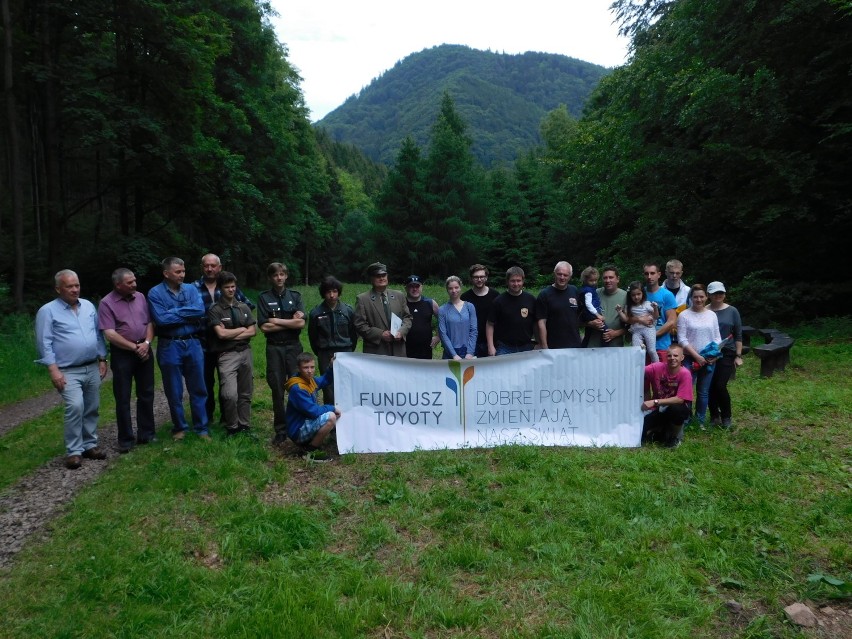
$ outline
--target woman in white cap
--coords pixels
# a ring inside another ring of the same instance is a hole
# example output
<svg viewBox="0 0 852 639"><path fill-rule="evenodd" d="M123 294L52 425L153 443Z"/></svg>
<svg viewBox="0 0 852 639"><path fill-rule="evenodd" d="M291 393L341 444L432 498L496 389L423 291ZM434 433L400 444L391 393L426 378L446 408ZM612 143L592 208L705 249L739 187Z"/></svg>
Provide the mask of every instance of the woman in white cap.
<svg viewBox="0 0 852 639"><path fill-rule="evenodd" d="M743 364L742 356L743 346L741 317L738 310L725 302L726 290L723 282L715 281L709 284L707 289L710 299L710 309L716 314L723 343L721 357L717 360L709 394L709 410L712 423L728 429L731 425L732 412L730 395L727 386L736 368Z"/></svg>

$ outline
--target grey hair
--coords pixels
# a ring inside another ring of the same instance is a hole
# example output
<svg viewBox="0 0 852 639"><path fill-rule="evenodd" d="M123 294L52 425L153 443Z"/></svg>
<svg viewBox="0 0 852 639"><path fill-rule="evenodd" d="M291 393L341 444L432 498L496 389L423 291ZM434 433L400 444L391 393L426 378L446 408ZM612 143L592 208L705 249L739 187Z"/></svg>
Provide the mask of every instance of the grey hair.
<svg viewBox="0 0 852 639"><path fill-rule="evenodd" d="M54 279L54 286L59 288L60 284L60 280L65 277L70 276L79 278L76 272L70 269L62 269L55 274Z"/></svg>
<svg viewBox="0 0 852 639"><path fill-rule="evenodd" d="M133 275L133 272L129 268L120 267L113 271L111 278L112 282L114 286L120 283L129 275Z"/></svg>
<svg viewBox="0 0 852 639"><path fill-rule="evenodd" d="M163 271L169 270L176 265L184 266L185 264L181 258L172 256L174 257L166 257L161 263Z"/></svg>

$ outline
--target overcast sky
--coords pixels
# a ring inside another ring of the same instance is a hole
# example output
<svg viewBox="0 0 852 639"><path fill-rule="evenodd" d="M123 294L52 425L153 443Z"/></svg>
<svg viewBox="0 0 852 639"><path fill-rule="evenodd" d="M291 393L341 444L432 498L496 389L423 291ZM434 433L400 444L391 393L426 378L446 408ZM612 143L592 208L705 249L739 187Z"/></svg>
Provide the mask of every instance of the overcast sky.
<svg viewBox="0 0 852 639"><path fill-rule="evenodd" d="M609 67L625 63L628 41L618 36L609 7L612 0L435 0L417 3L400 0L271 0L272 6L280 15L272 21L280 41L287 45L289 62L297 68L303 80L302 88L312 121L318 120L409 54L442 44L462 44L477 49L511 54L532 51L561 54Z"/></svg>

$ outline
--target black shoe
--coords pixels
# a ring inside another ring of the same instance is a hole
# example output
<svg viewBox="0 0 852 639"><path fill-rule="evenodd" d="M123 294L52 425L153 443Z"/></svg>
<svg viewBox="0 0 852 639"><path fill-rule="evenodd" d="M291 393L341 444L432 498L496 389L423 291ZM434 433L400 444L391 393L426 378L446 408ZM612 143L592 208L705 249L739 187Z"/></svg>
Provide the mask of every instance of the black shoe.
<svg viewBox="0 0 852 639"><path fill-rule="evenodd" d="M287 435L283 433L277 433L272 440L272 445L281 445L287 442Z"/></svg>
<svg viewBox="0 0 852 639"><path fill-rule="evenodd" d="M132 447L119 447L118 451L121 455L128 454L132 449Z"/></svg>
<svg viewBox="0 0 852 639"><path fill-rule="evenodd" d="M105 460L107 457L106 453L96 446L92 448L87 450L82 453L82 457L87 459L94 460Z"/></svg>
<svg viewBox="0 0 852 639"><path fill-rule="evenodd" d="M155 443L159 441L156 436L152 436L151 438L147 439L141 439L137 440L137 444L139 445L143 445L151 443Z"/></svg>

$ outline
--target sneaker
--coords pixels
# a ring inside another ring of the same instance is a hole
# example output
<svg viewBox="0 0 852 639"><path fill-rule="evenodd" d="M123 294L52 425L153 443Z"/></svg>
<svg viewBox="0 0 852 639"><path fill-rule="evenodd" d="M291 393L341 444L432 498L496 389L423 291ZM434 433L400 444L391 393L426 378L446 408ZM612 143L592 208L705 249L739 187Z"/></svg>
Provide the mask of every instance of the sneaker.
<svg viewBox="0 0 852 639"><path fill-rule="evenodd" d="M668 441L665 446L667 448L674 449L679 447L682 443L682 439L678 438L674 438L674 439Z"/></svg>
<svg viewBox="0 0 852 639"><path fill-rule="evenodd" d="M82 457L87 459L94 460L105 460L107 457L106 453L96 446L92 448L87 450L82 453Z"/></svg>
<svg viewBox="0 0 852 639"><path fill-rule="evenodd" d="M65 463L66 468L74 470L80 468L82 464L82 459L80 455L71 455L66 458Z"/></svg>
<svg viewBox="0 0 852 639"><path fill-rule="evenodd" d="M731 418L721 419L721 425L720 423L721 428L726 429L727 429L731 428L732 424L732 422Z"/></svg>
<svg viewBox="0 0 852 639"><path fill-rule="evenodd" d="M716 426L721 426L722 422L721 418L718 416L713 416L711 420L711 425Z"/></svg>
<svg viewBox="0 0 852 639"><path fill-rule="evenodd" d="M141 439L137 440L137 444L139 445L143 445L153 443L155 443L159 441L156 436L153 436L149 439Z"/></svg>
<svg viewBox="0 0 852 639"><path fill-rule="evenodd" d="M199 433L199 438L203 441L211 441L211 436L207 433L201 433L200 435Z"/></svg>
<svg viewBox="0 0 852 639"><path fill-rule="evenodd" d="M316 463L325 463L331 461L326 452L322 450L314 450L309 452L302 456L302 460L303 459L309 462Z"/></svg>
<svg viewBox="0 0 852 639"><path fill-rule="evenodd" d="M172 433L173 440L178 441L180 441L184 439L186 435L185 431L181 430L182 431L177 431Z"/></svg>

